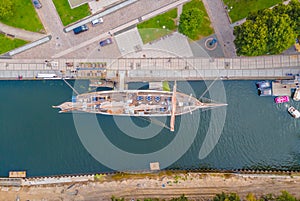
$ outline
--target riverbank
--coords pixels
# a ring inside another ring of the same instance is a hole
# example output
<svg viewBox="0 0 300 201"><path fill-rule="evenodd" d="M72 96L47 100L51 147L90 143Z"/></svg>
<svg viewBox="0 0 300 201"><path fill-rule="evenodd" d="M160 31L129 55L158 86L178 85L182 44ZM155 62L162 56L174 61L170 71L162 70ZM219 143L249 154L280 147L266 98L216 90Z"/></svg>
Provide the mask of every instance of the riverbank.
<svg viewBox="0 0 300 201"><path fill-rule="evenodd" d="M238 193L241 197L245 197L249 193L253 193L257 196L269 193L279 194L284 189L296 197L300 197L299 185L300 181L300 174L282 174L278 175L272 174L244 174L222 173L199 173L161 172L150 174L128 174L102 175L88 181L74 182L63 184L53 184L33 186L13 187L1 187L0 196L0 200L14 200L19 196L21 200L110 200L111 196L119 197L123 197L127 200L133 199L152 198L170 198L179 196L183 194L190 198L212 198L215 194L223 192L233 192Z"/></svg>

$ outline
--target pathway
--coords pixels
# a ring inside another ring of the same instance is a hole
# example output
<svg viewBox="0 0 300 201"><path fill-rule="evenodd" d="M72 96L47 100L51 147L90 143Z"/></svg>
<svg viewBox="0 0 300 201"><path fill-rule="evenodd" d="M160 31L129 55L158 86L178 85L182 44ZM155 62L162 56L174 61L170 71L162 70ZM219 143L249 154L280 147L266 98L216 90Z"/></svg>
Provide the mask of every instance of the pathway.
<svg viewBox="0 0 300 201"><path fill-rule="evenodd" d="M40 0L43 7L40 9L36 9L38 15L43 24L45 29L48 34L51 34L52 38L52 41L50 41L50 47L53 48L60 50L71 46L69 39L66 33L62 32L64 27L54 5L53 1L45 0Z"/></svg>
<svg viewBox="0 0 300 201"><path fill-rule="evenodd" d="M218 58L213 59L207 58L173 58L169 57L165 58L121 58L117 59L113 58L109 59L57 59L50 62L51 66L45 65L45 60L41 59L2 59L0 62L0 79L5 79L16 78L21 74L23 78L32 79L38 73L56 73L60 76L64 72L64 76L73 76L77 78L95 78L97 72L90 74L91 71L99 71L92 69L80 69L76 68L83 62L98 63L106 63L106 78L111 79L115 79L120 71L127 72L126 80L139 81L172 80L195 80L206 78L213 79L217 77L222 77L225 79L258 79L286 77L287 74L300 74L300 55L275 55L273 56L254 57ZM66 65L71 62L73 65Z"/></svg>
<svg viewBox="0 0 300 201"><path fill-rule="evenodd" d="M177 20L177 25L179 25L180 18L183 8L183 4L180 4L177 8L177 18L176 22Z"/></svg>
<svg viewBox="0 0 300 201"><path fill-rule="evenodd" d="M218 40L223 50L225 57L229 58L233 58L237 56L236 53L235 46L233 42L234 41L233 28L232 28L230 20L222 0L203 0L203 2L205 6L213 26Z"/></svg>
<svg viewBox="0 0 300 201"><path fill-rule="evenodd" d="M6 34L8 34L17 38L27 41L35 41L42 38L46 36L45 34L38 33L24 30L24 29L17 28L9 26L0 22L0 31Z"/></svg>

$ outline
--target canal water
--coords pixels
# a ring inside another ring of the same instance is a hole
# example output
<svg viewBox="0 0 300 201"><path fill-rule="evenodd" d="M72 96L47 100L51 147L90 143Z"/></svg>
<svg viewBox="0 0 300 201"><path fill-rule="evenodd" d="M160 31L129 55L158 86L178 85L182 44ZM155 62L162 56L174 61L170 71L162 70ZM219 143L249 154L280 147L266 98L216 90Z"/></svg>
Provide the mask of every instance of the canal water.
<svg viewBox="0 0 300 201"><path fill-rule="evenodd" d="M168 124L169 119L159 118L151 123L151 119L116 117L78 113L74 114L59 114L57 109L50 107L71 100L72 91L62 80L34 81L23 81L0 81L0 176L7 176L9 170L26 170L29 176L38 176L108 172L116 170L141 170L149 168L149 163L158 161L163 168L196 169L200 168L229 169L265 169L300 170L300 120L294 119L287 113L287 106L292 105L300 109L300 103L292 102L278 105L274 104L274 97L258 97L255 81L223 81L224 93L219 100L221 102L226 101L227 107L218 108L213 112L209 110L197 111L177 118L174 134L164 127ZM192 93L200 99L211 98L209 93L205 93L206 87L210 84L202 81L188 82L188 87L179 82L177 90L188 93ZM98 130L88 123L96 119L103 135L98 141L86 139L98 133ZM87 81L76 81L76 89L82 92L89 90ZM130 84L130 88L136 88L145 87L144 83ZM87 147L91 140L96 147L91 148ZM110 143L114 145L115 150L108 147ZM74 80L69 82L74 85ZM180 142L172 143L176 140ZM213 86L209 91L213 90Z"/></svg>

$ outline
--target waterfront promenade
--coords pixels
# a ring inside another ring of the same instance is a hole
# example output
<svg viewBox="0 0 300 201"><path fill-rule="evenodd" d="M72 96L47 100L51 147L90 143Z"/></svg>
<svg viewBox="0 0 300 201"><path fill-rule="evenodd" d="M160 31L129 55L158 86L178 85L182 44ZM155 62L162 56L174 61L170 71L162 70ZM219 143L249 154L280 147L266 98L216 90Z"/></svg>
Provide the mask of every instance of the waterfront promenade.
<svg viewBox="0 0 300 201"><path fill-rule="evenodd" d="M52 60L30 59L2 59L0 62L0 79L16 79L21 76L24 79L34 79L38 73L54 73L59 77L75 78L76 79L103 78L117 80L120 71L125 71L125 81L141 81L164 80L185 80L212 79L219 77L226 79L242 79L277 78L284 77L288 74L300 74L300 55L277 55L275 56L249 57L229 58L179 58L175 57L161 58L144 58L90 59L85 60L75 59L56 59Z"/></svg>

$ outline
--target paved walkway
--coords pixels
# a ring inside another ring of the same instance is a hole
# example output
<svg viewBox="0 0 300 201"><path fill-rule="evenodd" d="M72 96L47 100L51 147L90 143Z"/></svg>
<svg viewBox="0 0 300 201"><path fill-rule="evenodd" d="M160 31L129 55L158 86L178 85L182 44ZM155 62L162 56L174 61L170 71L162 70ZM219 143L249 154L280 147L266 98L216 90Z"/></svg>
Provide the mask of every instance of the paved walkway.
<svg viewBox="0 0 300 201"><path fill-rule="evenodd" d="M100 69L89 68L81 69L77 68L83 63L106 63L106 78L111 79L117 79L118 72L122 71L126 71L126 80L143 81L168 80L185 80L212 79L219 77L226 79L242 79L275 78L286 77L287 74L300 74L300 55L277 55L275 56L251 57L223 58L212 59L208 58L140 58L84 59L57 59L50 62L51 65L46 65L45 60L39 59L2 59L0 62L0 79L16 79L20 75L28 79L33 79L39 73L54 73L59 76L81 78L94 78L99 77Z"/></svg>
<svg viewBox="0 0 300 201"><path fill-rule="evenodd" d="M54 5L53 1L45 0L40 0L40 1L43 6L41 9L36 9L38 15L45 28L46 32L52 36L52 41L50 41L50 47L56 49L61 50L65 48L67 48L71 46L69 39L66 33L62 32L64 27Z"/></svg>
<svg viewBox="0 0 300 201"><path fill-rule="evenodd" d="M229 58L233 58L237 56L235 50L235 46L233 42L234 41L233 28L230 21L229 17L222 1L223 0L203 0L203 2L205 6L213 26L218 40L223 50L225 57Z"/></svg>
<svg viewBox="0 0 300 201"><path fill-rule="evenodd" d="M39 33L27 31L22 29L9 26L0 22L0 31L13 36L20 39L27 41L35 41L42 38L46 36L47 35Z"/></svg>
<svg viewBox="0 0 300 201"><path fill-rule="evenodd" d="M180 4L177 8L177 17L176 21L177 23L177 27L179 25L180 17L182 13L183 9L183 4Z"/></svg>

